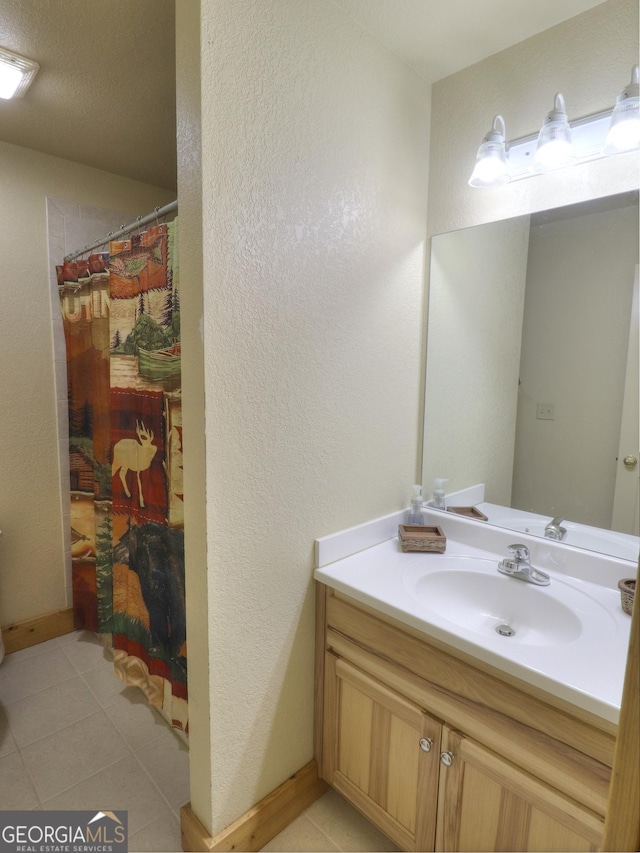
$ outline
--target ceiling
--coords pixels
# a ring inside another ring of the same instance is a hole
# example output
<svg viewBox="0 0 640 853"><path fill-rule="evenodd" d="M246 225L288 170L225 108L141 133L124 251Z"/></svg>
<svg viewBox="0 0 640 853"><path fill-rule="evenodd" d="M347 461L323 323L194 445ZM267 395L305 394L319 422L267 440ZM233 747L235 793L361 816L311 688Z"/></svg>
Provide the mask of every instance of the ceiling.
<svg viewBox="0 0 640 853"><path fill-rule="evenodd" d="M24 100L0 101L0 139L171 190L176 190L176 157L174 0L2 0L0 7L0 45L39 62L41 68ZM428 81L433 82L594 6L603 0L332 0L352 19ZM295 0L310 4L328 0Z"/></svg>
<svg viewBox="0 0 640 853"><path fill-rule="evenodd" d="M473 64L602 3L605 0L332 0L345 12L427 81L433 82Z"/></svg>
<svg viewBox="0 0 640 853"><path fill-rule="evenodd" d="M176 152L174 0L0 0L0 45L40 63L40 69L24 98L11 101L0 100L0 139L164 188L176 190Z"/></svg>

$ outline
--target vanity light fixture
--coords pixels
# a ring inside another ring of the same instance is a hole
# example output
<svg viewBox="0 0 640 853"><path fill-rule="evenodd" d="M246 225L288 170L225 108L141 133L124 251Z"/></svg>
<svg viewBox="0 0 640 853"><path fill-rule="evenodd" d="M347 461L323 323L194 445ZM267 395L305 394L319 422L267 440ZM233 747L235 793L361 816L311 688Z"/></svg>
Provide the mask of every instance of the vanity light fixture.
<svg viewBox="0 0 640 853"><path fill-rule="evenodd" d="M611 119L610 127L605 142L603 153L609 155L630 151L640 147L640 66L636 64L632 70L630 82L617 98Z"/></svg>
<svg viewBox="0 0 640 853"><path fill-rule="evenodd" d="M0 98L6 99L21 98L28 88L40 67L38 63L4 48L0 47Z"/></svg>
<svg viewBox="0 0 640 853"><path fill-rule="evenodd" d="M493 120L492 128L487 134L478 149L474 170L468 182L470 186L476 187L489 186L510 181L507 171L507 162L505 136L506 132L504 120L501 115L496 115Z"/></svg>
<svg viewBox="0 0 640 853"><path fill-rule="evenodd" d="M492 128L478 149L474 171L468 183L473 187L488 187L529 178L541 173L640 149L640 123L639 66L634 65L631 75L631 81L617 99L615 108L569 122L562 93L555 94L554 107L546 117L539 133L505 143L505 124L502 116L495 116Z"/></svg>

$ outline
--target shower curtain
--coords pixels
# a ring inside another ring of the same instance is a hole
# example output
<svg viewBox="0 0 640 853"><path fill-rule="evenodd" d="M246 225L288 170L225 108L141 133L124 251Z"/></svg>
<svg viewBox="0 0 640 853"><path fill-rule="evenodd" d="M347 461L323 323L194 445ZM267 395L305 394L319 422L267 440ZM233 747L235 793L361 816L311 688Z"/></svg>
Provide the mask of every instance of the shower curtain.
<svg viewBox="0 0 640 853"><path fill-rule="evenodd" d="M70 509L74 625L96 631L113 650L116 675L128 685L140 686L148 698L178 729L188 732L186 630L185 619L179 278L177 220L109 244L109 252L91 254L87 260L67 261L56 268L67 350L67 360L71 504Z"/></svg>

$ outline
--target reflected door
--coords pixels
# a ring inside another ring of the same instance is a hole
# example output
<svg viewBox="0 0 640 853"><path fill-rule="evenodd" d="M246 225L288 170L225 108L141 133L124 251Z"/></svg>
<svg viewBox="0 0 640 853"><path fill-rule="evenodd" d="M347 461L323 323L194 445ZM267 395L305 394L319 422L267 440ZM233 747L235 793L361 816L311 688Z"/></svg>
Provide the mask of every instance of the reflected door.
<svg viewBox="0 0 640 853"><path fill-rule="evenodd" d="M640 407L639 394L640 377L639 322L639 269L636 265L630 328L627 366L620 438L618 453L612 522L612 529L629 534L640 535L640 443L639 412Z"/></svg>

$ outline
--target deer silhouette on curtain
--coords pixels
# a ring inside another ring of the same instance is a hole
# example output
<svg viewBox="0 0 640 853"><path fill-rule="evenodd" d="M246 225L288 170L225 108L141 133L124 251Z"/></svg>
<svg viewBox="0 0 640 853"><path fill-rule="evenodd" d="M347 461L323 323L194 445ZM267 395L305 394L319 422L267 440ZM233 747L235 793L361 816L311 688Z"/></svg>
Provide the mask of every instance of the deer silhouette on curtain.
<svg viewBox="0 0 640 853"><path fill-rule="evenodd" d="M71 508L73 606L75 627L96 631L113 650L115 672L126 684L138 686L178 729L188 732L182 470L181 367L177 219L108 245L109 251L90 255L86 260L67 261L56 268L67 350Z"/></svg>

